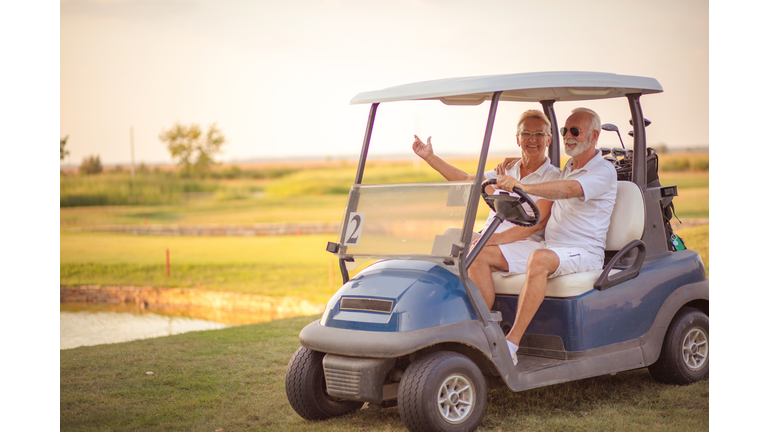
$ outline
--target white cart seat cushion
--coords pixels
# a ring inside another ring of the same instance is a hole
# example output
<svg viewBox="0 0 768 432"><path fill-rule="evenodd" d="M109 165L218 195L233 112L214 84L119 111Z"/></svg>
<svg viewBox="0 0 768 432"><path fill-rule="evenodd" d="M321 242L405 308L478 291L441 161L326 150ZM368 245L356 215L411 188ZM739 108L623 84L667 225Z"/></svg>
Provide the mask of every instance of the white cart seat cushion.
<svg viewBox="0 0 768 432"><path fill-rule="evenodd" d="M552 297L565 298L578 296L592 290L595 282L601 273L601 271L591 271L565 275L548 279L547 284L546 297ZM496 294L519 295L521 291L526 278L525 274L504 276L497 272L492 273ZM621 270L615 269L610 272L611 275Z"/></svg>
<svg viewBox="0 0 768 432"><path fill-rule="evenodd" d="M632 240L641 239L645 225L645 207L640 189L633 183L620 180L617 184L617 197L606 238L606 250L613 251L619 250ZM595 282L602 271L590 271L549 278L547 284L546 297L575 297L592 290ZM504 276L497 272L492 273L496 294L520 295L526 276L524 274ZM611 275L620 271L618 268L610 271Z"/></svg>
<svg viewBox="0 0 768 432"><path fill-rule="evenodd" d="M610 224L606 236L606 250L611 251L618 251L631 241L641 239L644 233L646 212L642 193L636 184L626 181L619 181L617 184L617 196L613 212L610 219Z"/></svg>

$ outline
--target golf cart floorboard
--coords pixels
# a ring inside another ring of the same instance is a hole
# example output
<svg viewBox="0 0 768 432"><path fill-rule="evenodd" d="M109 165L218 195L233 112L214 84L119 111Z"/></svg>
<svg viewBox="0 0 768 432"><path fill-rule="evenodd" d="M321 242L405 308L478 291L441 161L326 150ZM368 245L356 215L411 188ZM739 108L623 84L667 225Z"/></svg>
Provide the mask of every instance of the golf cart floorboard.
<svg viewBox="0 0 768 432"><path fill-rule="evenodd" d="M530 373L546 369L575 361L573 360L566 360L524 355L518 355L518 359L519 361L516 367L520 373Z"/></svg>
<svg viewBox="0 0 768 432"><path fill-rule="evenodd" d="M515 368L517 378L514 383L510 382L510 388L516 391L520 391L561 383L619 372L637 369L645 367L642 350L638 345L632 348L586 356L576 359L564 360L524 355L517 356L519 361Z"/></svg>

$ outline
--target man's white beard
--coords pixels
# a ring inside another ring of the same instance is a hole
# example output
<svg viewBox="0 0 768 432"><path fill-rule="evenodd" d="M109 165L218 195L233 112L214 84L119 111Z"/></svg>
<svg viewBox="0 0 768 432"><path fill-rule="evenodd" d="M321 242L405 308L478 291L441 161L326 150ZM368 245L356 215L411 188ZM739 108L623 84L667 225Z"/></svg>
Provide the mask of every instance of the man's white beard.
<svg viewBox="0 0 768 432"><path fill-rule="evenodd" d="M589 137L584 142L580 143L574 138L566 140L565 144L576 144L576 148L570 149L565 145L565 153L569 156L574 157L579 155L588 149L590 146Z"/></svg>

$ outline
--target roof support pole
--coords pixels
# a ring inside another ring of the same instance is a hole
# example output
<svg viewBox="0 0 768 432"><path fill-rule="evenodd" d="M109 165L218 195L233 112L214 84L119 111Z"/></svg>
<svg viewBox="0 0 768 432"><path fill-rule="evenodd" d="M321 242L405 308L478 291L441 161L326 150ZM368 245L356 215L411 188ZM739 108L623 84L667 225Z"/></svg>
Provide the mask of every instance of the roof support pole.
<svg viewBox="0 0 768 432"><path fill-rule="evenodd" d="M372 131L376 114L379 103L373 103L370 108L367 126L361 151L356 175L354 184L361 184L372 134ZM343 281L343 283L347 283L349 280L349 275L344 258L339 258L339 264ZM349 200L350 211L355 211L359 197L359 195L353 194L351 192ZM345 227L342 230L342 238L345 234ZM346 245L341 247L345 249ZM345 219L345 226L347 222Z"/></svg>
<svg viewBox="0 0 768 432"><path fill-rule="evenodd" d="M368 151L369 147L376 113L379 103L372 103L369 113L368 121L364 138L363 146L361 152L354 184L361 184Z"/></svg>
<svg viewBox="0 0 768 432"><path fill-rule="evenodd" d="M551 123L551 130L552 140L549 146L548 153L551 164L560 169L560 142L558 126L556 117L553 106L556 100L546 100L540 102L545 114Z"/></svg>
<svg viewBox="0 0 768 432"><path fill-rule="evenodd" d="M495 92L493 95L479 160L474 184L471 191L469 203L465 214L464 229L462 240L465 244L469 244L474 223L476 216L481 183L484 181L484 176L486 160L488 156L491 137L497 109L501 94L501 92ZM462 258L466 258L466 246L462 254Z"/></svg>
<svg viewBox="0 0 768 432"><path fill-rule="evenodd" d="M646 150L646 143L645 124L639 100L641 95L637 93L626 95L629 102L633 126L633 136L634 140L633 149L633 154L632 181L644 192L647 188L647 173Z"/></svg>
<svg viewBox="0 0 768 432"><path fill-rule="evenodd" d="M462 240L465 245L460 254L458 261L458 267L460 274L460 278L464 283L470 301L477 312L484 327L488 326L491 318L489 310L486 306L481 293L474 283L469 279L468 272L469 267L479 251L475 251L470 261L468 256L468 252L471 241L471 235L476 217L481 185L484 179L485 163L488 155L491 137L499 100L502 92L495 92L493 96L489 113L474 185L473 185L465 215L464 228Z"/></svg>

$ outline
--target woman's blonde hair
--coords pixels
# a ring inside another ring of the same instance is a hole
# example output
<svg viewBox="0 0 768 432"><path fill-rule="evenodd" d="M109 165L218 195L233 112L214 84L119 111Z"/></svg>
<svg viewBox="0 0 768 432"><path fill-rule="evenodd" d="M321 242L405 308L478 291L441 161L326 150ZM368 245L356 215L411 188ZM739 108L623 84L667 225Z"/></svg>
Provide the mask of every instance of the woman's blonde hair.
<svg viewBox="0 0 768 432"><path fill-rule="evenodd" d="M524 121L530 118L540 119L546 123L547 127L547 134L551 136L551 123L544 113L538 110L534 109L530 109L523 112L519 118L517 126L517 134L519 135L522 130L522 126Z"/></svg>

